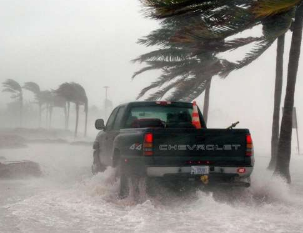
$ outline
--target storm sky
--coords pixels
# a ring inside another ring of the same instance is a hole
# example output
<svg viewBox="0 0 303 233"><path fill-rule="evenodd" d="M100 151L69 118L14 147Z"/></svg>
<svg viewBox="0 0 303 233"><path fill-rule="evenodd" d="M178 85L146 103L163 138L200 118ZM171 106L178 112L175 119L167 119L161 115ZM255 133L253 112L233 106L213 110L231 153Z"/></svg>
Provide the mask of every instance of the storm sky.
<svg viewBox="0 0 303 233"><path fill-rule="evenodd" d="M0 0L0 26L1 30L0 43L0 61L1 82L8 78L12 78L22 83L29 81L37 82L43 89L56 88L63 82L77 82L85 87L91 104L101 106L105 95L103 86L107 85L111 87L109 94L115 105L125 101L134 100L140 90L157 76L155 72L145 73L132 82L131 75L140 68L140 64L134 64L130 61L150 49L136 44L137 40L159 26L157 21L145 18L139 0L31 0ZM239 119L241 127L251 128L258 141L268 140L271 129L275 71L276 44L275 44L251 65L239 71L232 73L224 81L216 77L212 83L210 109L210 126L215 127L224 127ZM296 104L299 116L299 125L303 115L302 94L303 80L303 59L301 59L296 92ZM0 105L3 106L9 99L7 93L0 93ZM291 34L287 33L285 59L288 57L290 39ZM202 106L203 101L202 96L198 98L198 102ZM287 60L285 66L285 73L287 69Z"/></svg>
<svg viewBox="0 0 303 233"><path fill-rule="evenodd" d="M103 86L107 85L111 87L110 93L115 103L129 99L133 99L143 85L141 82L131 82L131 74L138 69L138 65L134 65L129 61L147 50L144 47L136 44L137 39L148 33L157 26L157 22L145 19L142 15L139 0L119 0L115 1L105 0L25 0L0 0L0 13L1 17L0 26L2 32L0 37L1 59L0 68L2 81L8 78L12 78L22 83L26 81L36 81L43 89L50 88L56 88L60 83L72 81L78 82L84 86L92 103L97 105L104 97L104 91Z"/></svg>

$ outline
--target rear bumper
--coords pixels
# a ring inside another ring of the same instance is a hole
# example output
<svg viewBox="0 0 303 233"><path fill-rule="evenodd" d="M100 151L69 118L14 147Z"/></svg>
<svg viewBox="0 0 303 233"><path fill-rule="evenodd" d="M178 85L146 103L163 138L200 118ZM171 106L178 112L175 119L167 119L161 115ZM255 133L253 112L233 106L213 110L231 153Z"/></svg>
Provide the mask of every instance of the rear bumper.
<svg viewBox="0 0 303 233"><path fill-rule="evenodd" d="M192 176L191 173L191 169L190 165L185 167L148 167L146 168L146 172L147 176L154 177L161 177L174 175L187 176ZM238 173L238 168L240 167L211 167L210 173L209 174L210 176L214 175L214 176L218 175L223 176L233 176L243 178L249 178L253 170L253 167L242 167L245 168L245 173Z"/></svg>

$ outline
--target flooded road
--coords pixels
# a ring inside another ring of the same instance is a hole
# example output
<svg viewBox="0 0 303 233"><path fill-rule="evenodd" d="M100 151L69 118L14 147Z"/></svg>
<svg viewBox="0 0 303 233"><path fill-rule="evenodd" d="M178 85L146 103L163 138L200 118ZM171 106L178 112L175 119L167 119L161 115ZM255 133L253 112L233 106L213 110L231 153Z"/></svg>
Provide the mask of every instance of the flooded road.
<svg viewBox="0 0 303 233"><path fill-rule="evenodd" d="M273 179L270 172L265 170L269 158L265 155L256 157L257 164L252 179L252 187L239 196L235 196L231 202L215 199L212 194L199 191L181 197L169 192L160 195L154 198L145 197L144 201L138 204L129 199L121 201L117 199L117 189L118 185L114 178L114 169L108 169L103 173L93 177L91 173L92 153L91 147L60 144L33 144L26 148L0 150L1 160L28 160L38 163L44 176L37 178L11 179L0 179L0 232L103 232L199 232L259 232L287 232L298 233L303 231L303 168L303 156L293 155L291 167L293 183L290 188L279 179Z"/></svg>

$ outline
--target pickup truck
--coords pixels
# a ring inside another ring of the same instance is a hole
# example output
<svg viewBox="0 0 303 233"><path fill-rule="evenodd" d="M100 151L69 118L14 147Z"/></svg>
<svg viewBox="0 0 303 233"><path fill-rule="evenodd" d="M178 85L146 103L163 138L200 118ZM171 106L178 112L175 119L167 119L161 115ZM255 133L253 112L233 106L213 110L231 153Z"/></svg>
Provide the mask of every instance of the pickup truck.
<svg viewBox="0 0 303 233"><path fill-rule="evenodd" d="M186 180L199 182L205 185L218 184L226 184L230 186L250 187L250 176L253 170L254 162L252 138L248 129L214 129L207 128L200 110L197 111L202 128L196 128L192 123L193 104L184 102L167 102L163 101L143 102L132 102L118 106L112 112L105 127L103 119L96 120L95 125L96 129L101 130L94 141L94 160L92 168L93 173L102 172L108 166L116 167L120 178L119 194L121 198L128 195L131 177L144 177L149 178Z"/></svg>

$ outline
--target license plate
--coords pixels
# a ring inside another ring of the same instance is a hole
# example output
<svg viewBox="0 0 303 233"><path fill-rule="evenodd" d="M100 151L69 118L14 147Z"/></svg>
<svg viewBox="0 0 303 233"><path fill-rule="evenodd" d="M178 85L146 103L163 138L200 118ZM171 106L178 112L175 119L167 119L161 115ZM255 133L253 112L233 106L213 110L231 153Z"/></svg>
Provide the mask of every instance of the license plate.
<svg viewBox="0 0 303 233"><path fill-rule="evenodd" d="M191 174L194 175L204 175L209 174L209 166L192 166L191 169Z"/></svg>

